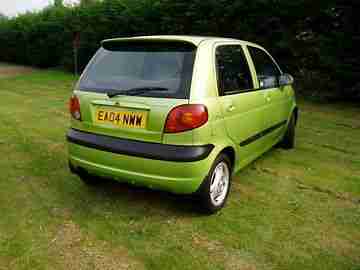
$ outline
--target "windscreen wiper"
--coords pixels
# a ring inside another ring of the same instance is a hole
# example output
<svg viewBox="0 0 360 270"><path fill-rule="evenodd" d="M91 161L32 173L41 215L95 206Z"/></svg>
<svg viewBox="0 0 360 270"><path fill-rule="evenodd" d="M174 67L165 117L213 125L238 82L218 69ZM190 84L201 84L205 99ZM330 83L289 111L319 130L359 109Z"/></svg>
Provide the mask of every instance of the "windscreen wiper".
<svg viewBox="0 0 360 270"><path fill-rule="evenodd" d="M108 93L107 94L109 98L111 98L120 95L133 95L133 96L141 94L148 92L155 91L166 91L170 90L168 88L160 87L136 87L138 88L134 88L126 90L121 90Z"/></svg>

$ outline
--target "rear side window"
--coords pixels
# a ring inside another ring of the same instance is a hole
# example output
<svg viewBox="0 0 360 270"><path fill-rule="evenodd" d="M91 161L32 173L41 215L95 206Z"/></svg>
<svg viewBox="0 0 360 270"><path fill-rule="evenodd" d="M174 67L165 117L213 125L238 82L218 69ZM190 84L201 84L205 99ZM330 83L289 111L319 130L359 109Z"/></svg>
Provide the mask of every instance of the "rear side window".
<svg viewBox="0 0 360 270"><path fill-rule="evenodd" d="M243 51L242 47L239 45L225 45L217 47L216 52L216 62L218 78L218 87L220 96L227 95L235 94L248 91L253 89L252 79L248 64Z"/></svg>
<svg viewBox="0 0 360 270"><path fill-rule="evenodd" d="M191 84L196 47L191 44L180 42L114 42L106 43L99 50L90 63L80 81L77 87L81 90L93 92L106 93L114 92L125 95L131 92L131 95L137 95L153 97L176 98L183 99L188 98ZM142 91L131 91L140 89Z"/></svg>
<svg viewBox="0 0 360 270"><path fill-rule="evenodd" d="M278 78L281 74L281 73L278 67L271 58L266 52L260 49L253 47L248 47L248 49L253 60L256 71L260 86L260 88L274 88L278 86Z"/></svg>

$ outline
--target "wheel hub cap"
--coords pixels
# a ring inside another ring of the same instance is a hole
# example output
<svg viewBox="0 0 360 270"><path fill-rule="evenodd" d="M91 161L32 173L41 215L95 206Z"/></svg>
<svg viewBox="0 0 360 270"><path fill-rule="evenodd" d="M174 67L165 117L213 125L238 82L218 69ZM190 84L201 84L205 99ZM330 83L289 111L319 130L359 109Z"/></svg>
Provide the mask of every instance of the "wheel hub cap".
<svg viewBox="0 0 360 270"><path fill-rule="evenodd" d="M210 196L212 203L216 206L218 206L222 204L226 197L229 186L229 183L230 173L228 165L224 162L220 162L216 167L213 172L211 179L210 192Z"/></svg>

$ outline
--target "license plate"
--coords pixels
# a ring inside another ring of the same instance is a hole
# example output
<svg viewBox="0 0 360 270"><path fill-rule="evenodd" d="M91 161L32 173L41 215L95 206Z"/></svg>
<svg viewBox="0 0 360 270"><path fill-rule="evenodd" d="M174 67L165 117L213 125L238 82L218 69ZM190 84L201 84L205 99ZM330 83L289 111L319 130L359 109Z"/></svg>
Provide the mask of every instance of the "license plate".
<svg viewBox="0 0 360 270"><path fill-rule="evenodd" d="M103 109L98 109L96 112L96 122L101 123L106 123L111 124L118 127L131 128L137 128L141 129L146 128L147 120L147 112L137 112L123 111Z"/></svg>

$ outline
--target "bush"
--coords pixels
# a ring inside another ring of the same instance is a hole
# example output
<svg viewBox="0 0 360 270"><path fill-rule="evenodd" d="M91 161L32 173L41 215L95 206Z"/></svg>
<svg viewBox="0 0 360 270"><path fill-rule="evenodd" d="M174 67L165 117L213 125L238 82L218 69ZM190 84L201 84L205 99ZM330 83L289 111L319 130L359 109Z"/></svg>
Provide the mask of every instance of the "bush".
<svg viewBox="0 0 360 270"><path fill-rule="evenodd" d="M82 70L98 47L101 40L106 38L158 34L179 34L210 35L231 37L254 41L263 45L281 62L285 71L293 74L302 81L300 85L305 94L343 97L348 98L359 96L358 80L360 72L360 55L355 53L356 44L360 42L359 24L355 23L359 3L355 0L320 0L316 1L310 0L289 1L285 0L255 0L251 1L239 0L192 0L188 1L158 0L105 0L101 1L83 1L83 5L72 7L50 6L42 11L24 14L10 19L0 19L0 61L12 62L46 68L60 65L69 70L73 70L73 41L75 33L79 32L81 36L79 55L79 65Z"/></svg>

